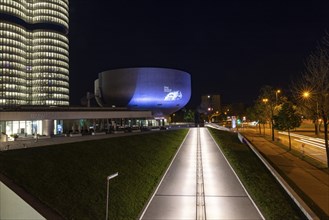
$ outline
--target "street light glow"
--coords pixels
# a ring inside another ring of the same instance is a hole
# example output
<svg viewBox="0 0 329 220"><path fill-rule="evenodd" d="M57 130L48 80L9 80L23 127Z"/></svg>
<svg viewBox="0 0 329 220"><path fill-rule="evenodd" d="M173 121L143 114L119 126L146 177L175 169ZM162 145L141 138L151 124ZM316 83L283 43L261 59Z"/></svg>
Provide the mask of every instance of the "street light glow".
<svg viewBox="0 0 329 220"><path fill-rule="evenodd" d="M275 93L276 99L276 106L278 103L278 94L282 91L278 89L278 91L277 89Z"/></svg>
<svg viewBox="0 0 329 220"><path fill-rule="evenodd" d="M303 91L303 96L304 98L308 98L310 96L310 92L306 91L304 93Z"/></svg>

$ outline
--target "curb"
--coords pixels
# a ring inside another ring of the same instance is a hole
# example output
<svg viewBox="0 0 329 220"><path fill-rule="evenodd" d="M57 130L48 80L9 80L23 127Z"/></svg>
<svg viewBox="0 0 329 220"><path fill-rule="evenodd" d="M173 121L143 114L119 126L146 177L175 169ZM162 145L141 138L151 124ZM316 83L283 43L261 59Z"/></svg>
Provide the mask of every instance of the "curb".
<svg viewBox="0 0 329 220"><path fill-rule="evenodd" d="M238 132L238 136L239 140L243 143L246 143L250 148L258 157L272 174L280 184L295 203L301 210L309 220L320 220L320 219L309 207L299 196L289 185L282 177L267 161L259 152L249 141L248 139Z"/></svg>

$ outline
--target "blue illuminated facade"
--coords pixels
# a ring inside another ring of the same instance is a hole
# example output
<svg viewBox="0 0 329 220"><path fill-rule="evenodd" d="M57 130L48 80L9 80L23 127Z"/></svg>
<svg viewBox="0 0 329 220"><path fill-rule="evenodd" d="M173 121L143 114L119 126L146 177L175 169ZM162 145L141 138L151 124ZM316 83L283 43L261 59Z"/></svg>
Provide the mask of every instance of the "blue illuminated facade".
<svg viewBox="0 0 329 220"><path fill-rule="evenodd" d="M102 106L106 106L127 107L133 110L151 110L154 116L165 116L177 111L185 106L191 98L191 78L189 73L180 70L164 68L142 67L144 68L129 68L112 70L99 73L99 78L95 82L95 93L97 102Z"/></svg>

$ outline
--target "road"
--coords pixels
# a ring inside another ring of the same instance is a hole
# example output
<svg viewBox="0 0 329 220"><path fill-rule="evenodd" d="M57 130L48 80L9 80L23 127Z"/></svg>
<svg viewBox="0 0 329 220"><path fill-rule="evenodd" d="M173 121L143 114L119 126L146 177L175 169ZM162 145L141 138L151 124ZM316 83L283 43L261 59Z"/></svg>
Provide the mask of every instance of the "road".
<svg viewBox="0 0 329 220"><path fill-rule="evenodd" d="M325 148L324 139L320 138L316 138L308 136L295 133L290 133L292 144L292 148L293 148L298 151L299 151L303 154L307 155L317 160L322 163L326 164L327 163L326 152ZM278 132L281 142L288 146L288 133L286 132Z"/></svg>
<svg viewBox="0 0 329 220"><path fill-rule="evenodd" d="M290 132L291 140L291 147L292 149L310 157L325 165L327 164L326 149L325 151L324 139L319 137L314 137L314 132ZM275 139L284 145L288 147L289 145L288 132L278 131L275 130ZM244 127L239 129L240 132L251 132L255 134L259 132L257 128L253 127L252 128L248 127ZM271 136L271 129L265 128L265 133L262 127L262 134L270 138Z"/></svg>
<svg viewBox="0 0 329 220"><path fill-rule="evenodd" d="M151 199L142 214L139 220L162 220L173 219L177 220L200 219L264 219L247 193L215 142L206 128L191 128L185 140L182 144L173 161Z"/></svg>

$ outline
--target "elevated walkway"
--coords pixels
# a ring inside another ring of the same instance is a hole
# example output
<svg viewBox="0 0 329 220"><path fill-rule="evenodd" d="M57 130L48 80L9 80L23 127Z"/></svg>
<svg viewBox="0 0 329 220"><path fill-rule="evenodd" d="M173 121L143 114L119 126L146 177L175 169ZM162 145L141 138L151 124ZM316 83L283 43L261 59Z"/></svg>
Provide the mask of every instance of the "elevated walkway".
<svg viewBox="0 0 329 220"><path fill-rule="evenodd" d="M139 220L162 220L173 219L177 220L200 219L263 219L263 217L249 196L225 158L217 145L206 128L191 128L185 140L182 144L173 161L163 178L152 198L149 202Z"/></svg>

